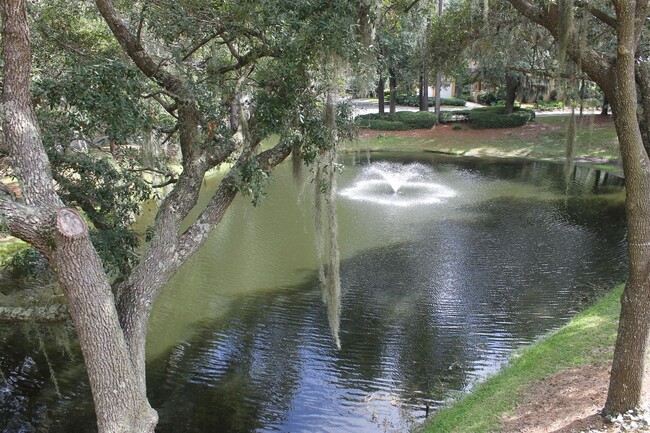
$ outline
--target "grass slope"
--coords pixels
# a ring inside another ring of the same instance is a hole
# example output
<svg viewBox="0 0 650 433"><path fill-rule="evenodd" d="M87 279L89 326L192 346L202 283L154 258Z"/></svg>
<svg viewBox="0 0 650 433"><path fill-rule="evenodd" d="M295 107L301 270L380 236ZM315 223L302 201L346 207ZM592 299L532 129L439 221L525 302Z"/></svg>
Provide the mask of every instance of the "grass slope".
<svg viewBox="0 0 650 433"><path fill-rule="evenodd" d="M492 155L521 156L538 159L563 159L565 152L565 129L570 116L563 115L539 116L525 127L494 130L473 130L463 125L461 130L453 130L450 125L438 126L434 130L412 134L408 132L396 133L381 133L344 145L348 150L357 149L376 151L431 151L462 155ZM604 122L594 116L586 116L578 121L578 131L575 149L576 158L596 158L608 160L618 160L620 155L618 142L613 122Z"/></svg>
<svg viewBox="0 0 650 433"><path fill-rule="evenodd" d="M620 285L593 306L575 317L571 322L534 345L525 349L518 355L512 359L509 365L496 375L476 387L473 392L449 408L441 410L425 425L424 432L431 433L456 432L477 433L499 431L500 417L515 408L518 402L519 391L529 386L535 381L565 369L582 365L604 363L612 358L620 309L620 297L624 286Z"/></svg>

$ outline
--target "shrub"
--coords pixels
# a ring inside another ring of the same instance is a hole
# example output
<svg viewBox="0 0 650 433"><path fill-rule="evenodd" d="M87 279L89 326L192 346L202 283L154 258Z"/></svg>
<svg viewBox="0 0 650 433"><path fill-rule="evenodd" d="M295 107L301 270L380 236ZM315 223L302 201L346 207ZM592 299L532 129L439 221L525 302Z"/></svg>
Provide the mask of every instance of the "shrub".
<svg viewBox="0 0 650 433"><path fill-rule="evenodd" d="M427 129L435 126L436 122L435 113L429 112L418 112L402 111L392 114L383 114L373 113L357 116L356 121L359 126L375 130L383 130L394 131L414 129Z"/></svg>
<svg viewBox="0 0 650 433"><path fill-rule="evenodd" d="M512 114L508 115L504 114L504 107L485 107L472 110L469 113L469 122L472 127L478 129L487 129L506 128L523 126L529 121L535 118L534 111L520 108L516 108Z"/></svg>
<svg viewBox="0 0 650 433"><path fill-rule="evenodd" d="M466 102L468 102L464 99L458 98L451 97L453 98L441 98L441 103L442 105L453 106L466 106Z"/></svg>
<svg viewBox="0 0 650 433"><path fill-rule="evenodd" d="M368 121L368 128L372 130L395 131L401 131L413 129L404 123L399 121L395 121L378 119L372 119Z"/></svg>
<svg viewBox="0 0 650 433"><path fill-rule="evenodd" d="M480 104L488 106L496 105L499 99L496 94L488 92L482 92L477 95L477 100Z"/></svg>
<svg viewBox="0 0 650 433"><path fill-rule="evenodd" d="M415 95L396 95L396 102L400 105L410 106L415 107L419 107L419 96ZM457 98L441 98L441 105L454 106L466 106L466 102L468 102L463 99ZM428 97L428 106L431 107L435 106L435 97Z"/></svg>
<svg viewBox="0 0 650 433"><path fill-rule="evenodd" d="M394 119L405 124L411 128L409 129L427 129L431 128L436 125L436 117L435 113L426 111L418 112L401 111L394 114Z"/></svg>
<svg viewBox="0 0 650 433"><path fill-rule="evenodd" d="M456 124L454 125L453 125L452 129L455 131L463 130L463 127L460 125Z"/></svg>
<svg viewBox="0 0 650 433"><path fill-rule="evenodd" d="M558 109L563 109L564 107L564 103L560 101L559 102L555 102L551 101L550 102L546 102L542 100L539 100L534 103L535 108L541 111L552 111Z"/></svg>

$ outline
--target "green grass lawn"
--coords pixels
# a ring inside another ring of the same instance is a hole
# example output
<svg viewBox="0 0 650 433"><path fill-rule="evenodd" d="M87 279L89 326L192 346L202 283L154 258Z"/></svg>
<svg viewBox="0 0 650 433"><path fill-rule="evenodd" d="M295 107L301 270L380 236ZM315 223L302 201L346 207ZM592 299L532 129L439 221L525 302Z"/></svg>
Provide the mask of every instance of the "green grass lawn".
<svg viewBox="0 0 650 433"><path fill-rule="evenodd" d="M605 296L593 306L575 317L571 322L534 345L525 349L512 358L511 362L496 375L476 387L473 392L450 407L439 412L425 425L424 431L428 433L460 432L475 433L499 431L500 417L514 409L518 402L520 391L530 386L533 382L565 369L583 365L604 363L612 358L620 309L619 301L623 286L621 285Z"/></svg>
<svg viewBox="0 0 650 433"><path fill-rule="evenodd" d="M462 125L460 130L453 130L451 126L437 126L442 130L421 134L379 133L376 137L360 139L353 143L347 143L343 149L366 149L372 151L431 151L462 155L488 155L519 156L540 159L563 159L565 151L565 131L569 116L565 115L537 116L534 122L522 128L471 130L467 125ZM596 116L586 116L578 121L578 131L575 152L576 158L586 158L611 161L619 160L619 150L617 136L612 122L603 123L595 121Z"/></svg>

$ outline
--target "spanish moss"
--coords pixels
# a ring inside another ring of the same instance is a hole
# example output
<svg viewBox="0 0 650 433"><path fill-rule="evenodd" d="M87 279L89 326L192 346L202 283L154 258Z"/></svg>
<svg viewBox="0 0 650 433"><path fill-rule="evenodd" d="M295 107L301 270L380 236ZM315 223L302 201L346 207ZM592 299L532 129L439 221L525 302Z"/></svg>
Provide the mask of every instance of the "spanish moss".
<svg viewBox="0 0 650 433"><path fill-rule="evenodd" d="M566 143L565 152L565 175L567 182L570 180L574 170L575 143L577 135L576 120L575 111L575 107L572 106L571 113L567 127L565 145Z"/></svg>
<svg viewBox="0 0 650 433"><path fill-rule="evenodd" d="M340 350L341 346L339 335L341 306L340 262L338 242L338 230L336 206L336 178L337 156L336 149L334 145L317 161L314 182L315 187L314 196L314 211L316 239L319 262L319 278L321 286L323 301L327 308L329 324L336 347ZM336 116L332 92L328 92L324 117L325 123L332 135L332 141L336 142Z"/></svg>
<svg viewBox="0 0 650 433"><path fill-rule="evenodd" d="M58 382L50 359L45 347L45 345L42 337L40 331L37 331L37 336L38 340L39 348L43 354L49 370L50 375L56 394L60 398L62 398L62 394L61 394Z"/></svg>
<svg viewBox="0 0 650 433"><path fill-rule="evenodd" d="M574 21L573 6L574 8L573 0L558 0L558 61L560 69L563 69L566 63L566 56L569 42L574 32Z"/></svg>
<svg viewBox="0 0 650 433"><path fill-rule="evenodd" d="M333 150L328 152L316 165L314 180L314 210L316 241L317 252L319 261L319 277L323 301L327 308L329 325L337 349L341 348L339 333L340 326L341 296L340 273L338 242L338 230L335 198L336 192L336 174L333 168L336 163L336 154Z"/></svg>

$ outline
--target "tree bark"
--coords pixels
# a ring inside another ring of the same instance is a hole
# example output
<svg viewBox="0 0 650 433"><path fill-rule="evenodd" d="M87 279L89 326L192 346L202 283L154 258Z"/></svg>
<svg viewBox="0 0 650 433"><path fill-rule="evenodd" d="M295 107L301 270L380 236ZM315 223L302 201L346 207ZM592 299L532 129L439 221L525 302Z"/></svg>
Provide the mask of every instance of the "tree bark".
<svg viewBox="0 0 650 433"><path fill-rule="evenodd" d="M70 314L75 324L93 395L99 432L153 432L158 419L157 414L150 406L134 367L120 326L111 288L101 262L90 240L87 224L77 211L63 207L56 214L55 259L54 263L58 279L68 301Z"/></svg>
<svg viewBox="0 0 650 433"><path fill-rule="evenodd" d="M609 114L609 101L606 95L603 95L603 99L601 111L601 115L604 116L608 116Z"/></svg>
<svg viewBox="0 0 650 433"><path fill-rule="evenodd" d="M636 48L635 25L635 1L614 2L617 18L617 59L615 70L616 93L610 96L620 145L626 181L626 208L628 227L629 278L622 296L620 321L607 399L604 410L605 414L616 414L640 407L650 331L650 293L649 287L650 253L650 160L642 142L641 132L637 118L637 92L635 80L635 54Z"/></svg>
<svg viewBox="0 0 650 433"><path fill-rule="evenodd" d="M389 76L390 74L389 80L390 102L390 113L393 114L396 112L396 91L397 81L395 72L393 69L389 69Z"/></svg>
<svg viewBox="0 0 650 433"><path fill-rule="evenodd" d="M650 101L642 94L641 100L637 98L637 83L643 92L647 68L639 68L645 61L639 62L635 71L635 55L641 31L650 10L650 0L610 0L616 12L616 19L593 16L614 28L617 35L616 53L613 59L607 59L590 47L581 44L578 35L573 32L568 35L567 53L602 90L613 111L626 181L626 206L628 234L629 276L621 301L621 314L608 395L604 410L605 414L623 413L641 406L643 380L645 375L648 344L650 333L650 273L650 162L647 151L649 142L643 143L644 120L650 108ZM534 22L544 26L556 40L558 36L557 17L557 5L551 3L548 8L539 8L524 0L509 0L516 10ZM643 114L637 112L638 100L644 108Z"/></svg>
<svg viewBox="0 0 650 433"><path fill-rule="evenodd" d="M519 81L518 74L510 72L506 72L505 105L505 114L512 114L514 110L514 103L516 98L517 92L519 85Z"/></svg>
<svg viewBox="0 0 650 433"><path fill-rule="evenodd" d="M150 407L139 385L139 379L131 361L118 318L110 285L100 260L90 240L87 224L77 211L65 208L54 190L52 177L32 104L30 91L31 57L25 0L4 0L2 4L3 14L4 105L5 111L3 126L13 166L16 170L26 204L15 203L11 197L3 196L0 205L11 232L34 245L45 254L54 270L66 296L69 311L79 338L88 372L100 432L152 432L157 420L157 414Z"/></svg>
<svg viewBox="0 0 650 433"><path fill-rule="evenodd" d="M380 114L384 114L385 112L385 96L384 98L385 82L383 76L380 75L380 76L377 87L378 109Z"/></svg>
<svg viewBox="0 0 650 433"><path fill-rule="evenodd" d="M420 98L419 111L429 111L428 100L429 100L428 89L429 82L428 75L428 69L425 63L420 78L420 90L419 94Z"/></svg>

